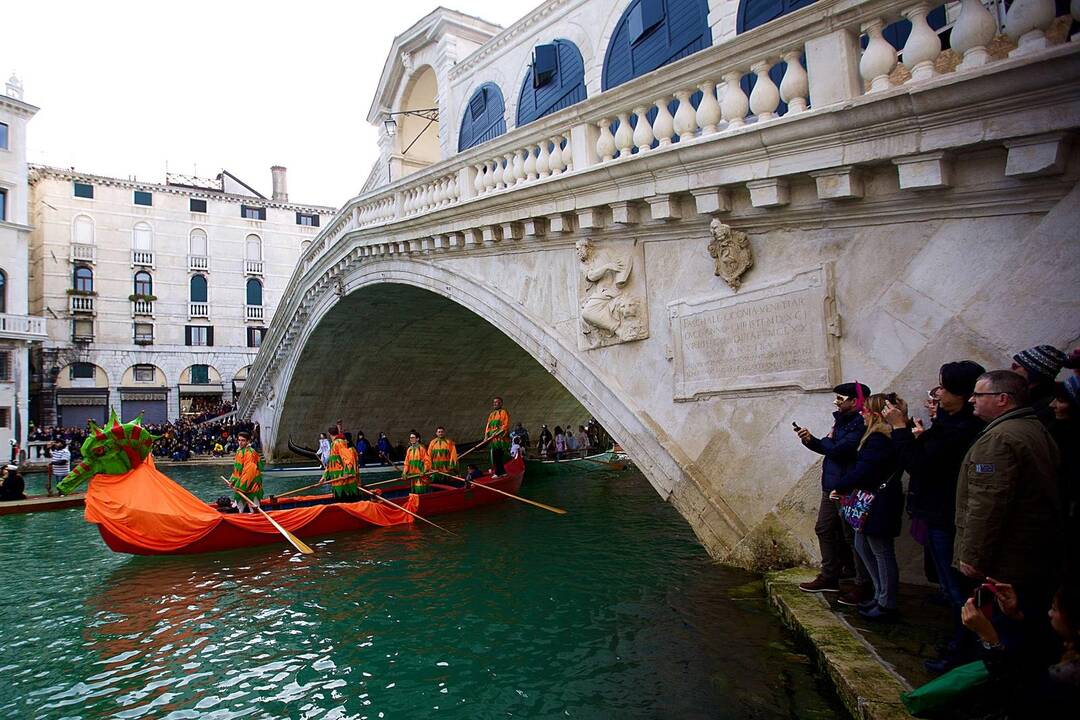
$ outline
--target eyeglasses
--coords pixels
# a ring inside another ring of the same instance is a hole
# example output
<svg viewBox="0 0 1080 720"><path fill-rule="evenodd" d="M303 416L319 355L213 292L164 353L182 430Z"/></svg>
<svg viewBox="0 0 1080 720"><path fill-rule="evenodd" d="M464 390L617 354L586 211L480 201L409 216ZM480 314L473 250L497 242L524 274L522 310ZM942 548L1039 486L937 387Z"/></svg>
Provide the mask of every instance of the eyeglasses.
<svg viewBox="0 0 1080 720"><path fill-rule="evenodd" d="M849 397L841 395L836 395L835 400L834 402L838 404L846 402L852 398L849 398Z"/></svg>

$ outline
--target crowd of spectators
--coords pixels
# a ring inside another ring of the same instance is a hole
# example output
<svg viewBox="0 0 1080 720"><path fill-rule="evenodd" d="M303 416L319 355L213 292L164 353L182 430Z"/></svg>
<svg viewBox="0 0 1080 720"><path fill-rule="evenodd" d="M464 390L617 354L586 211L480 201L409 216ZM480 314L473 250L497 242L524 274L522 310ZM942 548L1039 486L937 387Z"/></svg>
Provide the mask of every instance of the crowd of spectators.
<svg viewBox="0 0 1080 720"><path fill-rule="evenodd" d="M898 566L894 550L904 512L910 516L911 535L924 546L928 579L937 584L952 611L952 636L941 638L940 655L925 662L930 671L939 674L981 659L993 680L994 701L1011 717L1064 717L1053 713L1080 706L1080 618L1078 576L1080 561L1080 349L1070 355L1045 344L1014 354L1010 368L989 371L969 359L943 364L923 403L931 420L914 419L908 402L894 393L873 393L865 384L854 382L837 385L833 428L821 438L794 423L797 436L806 448L823 456L822 491L816 528L823 563L818 577L799 586L807 592L831 593L866 619L885 623L897 619ZM845 577L854 582L842 588Z"/></svg>

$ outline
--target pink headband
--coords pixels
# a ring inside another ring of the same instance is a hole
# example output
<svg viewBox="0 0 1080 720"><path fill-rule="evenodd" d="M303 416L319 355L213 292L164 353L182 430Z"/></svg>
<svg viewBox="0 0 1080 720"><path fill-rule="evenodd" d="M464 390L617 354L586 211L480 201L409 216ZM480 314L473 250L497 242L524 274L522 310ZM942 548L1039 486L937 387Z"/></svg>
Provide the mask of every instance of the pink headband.
<svg viewBox="0 0 1080 720"><path fill-rule="evenodd" d="M864 395L862 391L862 386L856 379L855 383L856 397L856 401L855 410L860 413L863 408L865 399Z"/></svg>

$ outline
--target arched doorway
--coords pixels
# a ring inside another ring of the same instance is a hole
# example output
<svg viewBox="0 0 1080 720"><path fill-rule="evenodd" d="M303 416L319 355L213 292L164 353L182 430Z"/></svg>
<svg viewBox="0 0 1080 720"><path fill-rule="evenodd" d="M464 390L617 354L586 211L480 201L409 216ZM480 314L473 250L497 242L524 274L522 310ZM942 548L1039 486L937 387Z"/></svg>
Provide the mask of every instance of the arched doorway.
<svg viewBox="0 0 1080 720"><path fill-rule="evenodd" d="M393 174L395 180L441 160L441 151L439 142L438 97L437 79L433 68L425 65L418 69L410 78L402 95L400 105L397 109L398 115L394 116L396 127L394 154L400 164L400 171ZM416 111L425 111L436 110L436 113L412 114Z"/></svg>
<svg viewBox="0 0 1080 720"><path fill-rule="evenodd" d="M56 407L57 423L59 427L85 428L90 419L101 426L107 421L109 402L109 377L104 369L90 362L75 361L62 368L56 379Z"/></svg>

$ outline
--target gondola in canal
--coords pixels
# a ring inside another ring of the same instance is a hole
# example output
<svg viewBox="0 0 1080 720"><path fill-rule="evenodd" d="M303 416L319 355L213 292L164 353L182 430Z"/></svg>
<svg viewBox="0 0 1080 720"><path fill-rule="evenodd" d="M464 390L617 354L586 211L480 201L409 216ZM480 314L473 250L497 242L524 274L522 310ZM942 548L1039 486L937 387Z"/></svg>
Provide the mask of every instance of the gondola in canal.
<svg viewBox="0 0 1080 720"><path fill-rule="evenodd" d="M142 428L138 420L121 424L114 415L104 429L93 426L83 449L84 459L60 485L66 493L89 481L85 499L87 521L96 524L106 544L114 551L142 555L206 553L280 542L282 537L274 522L296 537L309 537L410 523L428 516L457 512L502 501L505 493L516 493L524 477L524 461L516 460L506 463L506 474L494 477L489 472L473 481L474 488L432 482L430 492L420 495L410 493L407 481L382 487L377 499L352 502L330 502L332 496L294 496L285 501L263 503L264 514L243 514L224 512L217 506L203 501L156 469L150 450L154 437Z"/></svg>

